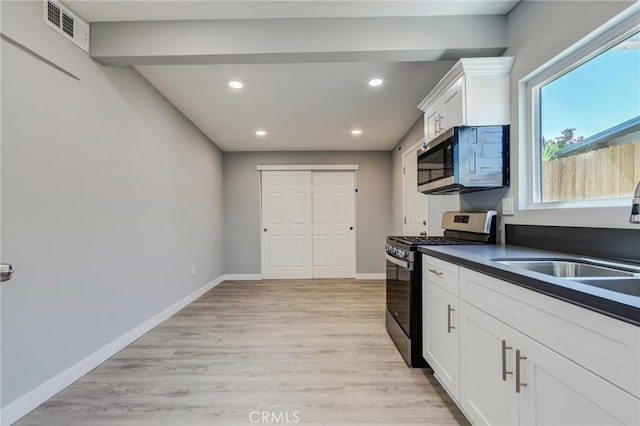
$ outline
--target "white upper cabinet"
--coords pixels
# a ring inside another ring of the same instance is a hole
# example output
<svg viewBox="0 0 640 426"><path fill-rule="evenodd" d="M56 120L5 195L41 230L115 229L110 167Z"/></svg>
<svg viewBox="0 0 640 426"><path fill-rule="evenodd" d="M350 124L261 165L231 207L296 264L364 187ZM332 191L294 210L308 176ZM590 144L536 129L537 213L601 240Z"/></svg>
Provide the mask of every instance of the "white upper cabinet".
<svg viewBox="0 0 640 426"><path fill-rule="evenodd" d="M418 107L424 112L425 140L428 142L453 126L495 125L503 125L510 124L509 103L509 74L514 61L514 57L497 57L495 58L470 58L460 59L440 81Z"/></svg>

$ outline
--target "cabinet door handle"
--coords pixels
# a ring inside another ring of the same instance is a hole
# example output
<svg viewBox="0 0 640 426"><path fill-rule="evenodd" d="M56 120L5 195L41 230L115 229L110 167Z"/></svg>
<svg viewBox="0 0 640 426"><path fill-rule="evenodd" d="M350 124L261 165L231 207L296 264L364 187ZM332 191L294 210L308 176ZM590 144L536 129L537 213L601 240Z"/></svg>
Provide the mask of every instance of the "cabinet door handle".
<svg viewBox="0 0 640 426"><path fill-rule="evenodd" d="M434 129L436 136L439 132L439 121L437 117L434 121Z"/></svg>
<svg viewBox="0 0 640 426"><path fill-rule="evenodd" d="M528 385L525 383L521 383L520 379L521 377L521 371L520 362L521 360L525 360L528 358L520 355L520 350L516 350L516 360L515 381L516 383L515 387L516 389L516 393L520 393L520 389L521 387L525 387Z"/></svg>
<svg viewBox="0 0 640 426"><path fill-rule="evenodd" d="M506 381L508 373L509 374L513 374L513 372L507 371L506 360L507 359L506 355L506 351L512 349L512 347L506 345L506 341L502 339L502 381Z"/></svg>
<svg viewBox="0 0 640 426"><path fill-rule="evenodd" d="M456 311L454 310L456 309L451 308L451 306L449 303L447 306L448 313L447 328L448 333L451 333L451 330L456 328L454 327L456 326L452 326L451 313Z"/></svg>
<svg viewBox="0 0 640 426"><path fill-rule="evenodd" d="M443 274L443 272L440 272L435 269L428 269L428 271L438 276L442 276Z"/></svg>
<svg viewBox="0 0 640 426"><path fill-rule="evenodd" d="M13 268L11 264L0 264L0 282L4 282L10 280L12 277L14 272Z"/></svg>

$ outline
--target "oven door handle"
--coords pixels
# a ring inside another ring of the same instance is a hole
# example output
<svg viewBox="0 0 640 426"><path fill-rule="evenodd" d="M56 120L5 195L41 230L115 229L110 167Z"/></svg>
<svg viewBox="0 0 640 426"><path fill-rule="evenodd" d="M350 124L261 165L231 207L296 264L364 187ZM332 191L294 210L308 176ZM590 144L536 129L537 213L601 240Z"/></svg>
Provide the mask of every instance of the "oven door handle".
<svg viewBox="0 0 640 426"><path fill-rule="evenodd" d="M414 263L401 260L389 255L390 254L385 254L386 259L390 262L394 263L394 264L399 266L410 271L414 270L413 269L413 264Z"/></svg>

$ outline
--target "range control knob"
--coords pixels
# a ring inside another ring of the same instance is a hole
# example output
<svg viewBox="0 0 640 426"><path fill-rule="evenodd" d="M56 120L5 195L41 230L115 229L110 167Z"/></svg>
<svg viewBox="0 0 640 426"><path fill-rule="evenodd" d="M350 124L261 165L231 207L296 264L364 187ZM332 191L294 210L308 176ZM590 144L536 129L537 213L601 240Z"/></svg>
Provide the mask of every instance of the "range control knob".
<svg viewBox="0 0 640 426"><path fill-rule="evenodd" d="M398 257L403 258L407 257L406 256L406 252L403 250L398 250L398 254L397 252Z"/></svg>

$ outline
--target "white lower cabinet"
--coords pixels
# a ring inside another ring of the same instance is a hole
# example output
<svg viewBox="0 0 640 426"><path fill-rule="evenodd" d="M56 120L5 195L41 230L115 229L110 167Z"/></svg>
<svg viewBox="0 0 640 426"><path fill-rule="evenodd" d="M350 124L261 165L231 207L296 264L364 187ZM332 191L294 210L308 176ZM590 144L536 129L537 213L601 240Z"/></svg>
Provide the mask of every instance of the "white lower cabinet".
<svg viewBox="0 0 640 426"><path fill-rule="evenodd" d="M640 425L640 400L593 373L526 336L521 335L514 343L515 355L520 355L519 367L516 363L516 372L520 371L519 416L521 425L561 425L565 426L608 425ZM516 357L513 362L519 362Z"/></svg>
<svg viewBox="0 0 640 426"><path fill-rule="evenodd" d="M458 297L448 292L431 282L423 280L423 356L432 368L437 379L443 385L454 400L459 400L459 346Z"/></svg>
<svg viewBox="0 0 640 426"><path fill-rule="evenodd" d="M425 255L423 259L423 355L433 369L436 378L446 389L474 425L640 425L640 399L638 395L638 366L640 358L640 328L489 276Z"/></svg>
<svg viewBox="0 0 640 426"><path fill-rule="evenodd" d="M460 336L460 403L461 407L472 423L478 425L518 425L518 396L513 390L513 347L514 331L506 325L463 301L460 301L460 321L461 325Z"/></svg>
<svg viewBox="0 0 640 426"><path fill-rule="evenodd" d="M640 402L633 396L473 306L461 300L460 320L461 324L461 374L460 405L474 425L640 425Z"/></svg>

